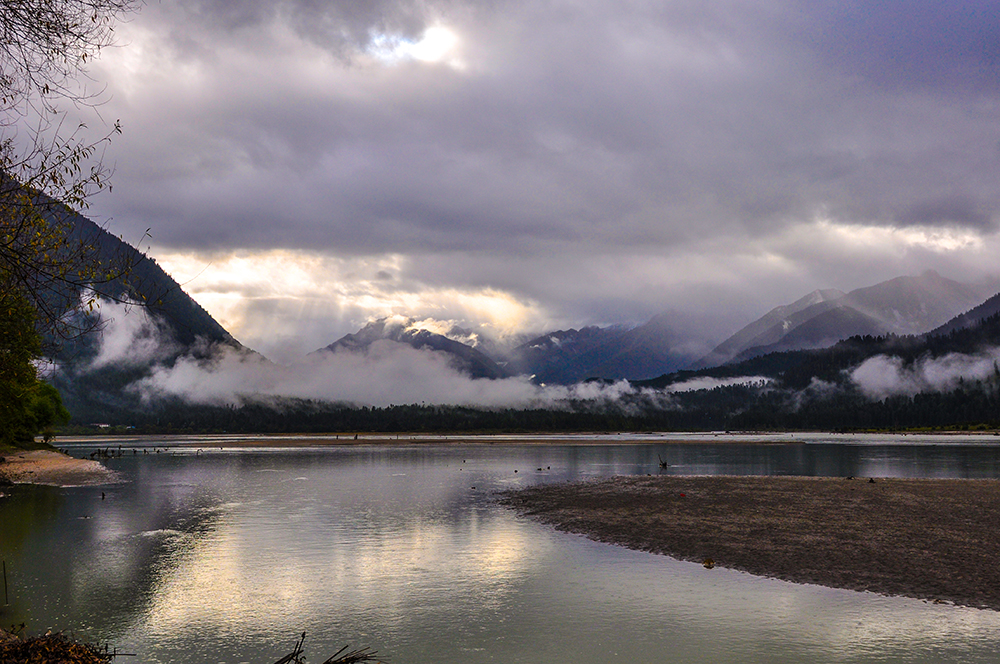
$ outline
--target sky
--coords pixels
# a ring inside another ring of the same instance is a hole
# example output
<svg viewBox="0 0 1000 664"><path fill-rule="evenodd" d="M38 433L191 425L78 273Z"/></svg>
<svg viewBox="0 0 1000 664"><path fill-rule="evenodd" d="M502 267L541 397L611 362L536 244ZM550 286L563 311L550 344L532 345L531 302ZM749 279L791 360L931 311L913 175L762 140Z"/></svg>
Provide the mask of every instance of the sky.
<svg viewBox="0 0 1000 664"><path fill-rule="evenodd" d="M647 320L668 311L682 328L699 330L708 349L763 313L818 288L852 289L932 268L952 279L971 282L995 273L1000 239L1000 2L797 1L457 0L334 2L315 0L151 0L117 30L117 46L104 50L88 71L103 103L78 111L96 135L118 118L124 131L107 147L103 159L114 168L113 189L94 196L87 215L148 252L239 340L277 362L291 362L380 316L399 315L457 322L498 335Z"/></svg>

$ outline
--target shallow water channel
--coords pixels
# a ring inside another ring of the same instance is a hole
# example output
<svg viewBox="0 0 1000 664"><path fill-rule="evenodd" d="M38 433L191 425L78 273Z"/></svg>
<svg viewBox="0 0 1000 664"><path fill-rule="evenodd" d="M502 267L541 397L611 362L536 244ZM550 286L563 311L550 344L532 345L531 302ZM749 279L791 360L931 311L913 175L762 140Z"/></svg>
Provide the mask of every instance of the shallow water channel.
<svg viewBox="0 0 1000 664"><path fill-rule="evenodd" d="M777 581L592 542L520 518L493 503L494 491L532 484L620 474L758 474L1000 478L1000 446L985 438L778 437L745 444L651 436L625 444L499 445L485 437L470 445L401 442L343 447L269 448L267 439L250 448L219 448L217 438L123 442L124 456L106 462L124 481L106 487L18 487L0 502L0 555L7 566L8 606L0 606L0 625L26 623L31 634L58 628L136 655L118 662L238 663L269 664L288 652L303 630L309 662L321 662L345 645L372 647L393 664L507 662L1000 662L1000 613ZM93 441L67 445L79 457L92 452Z"/></svg>

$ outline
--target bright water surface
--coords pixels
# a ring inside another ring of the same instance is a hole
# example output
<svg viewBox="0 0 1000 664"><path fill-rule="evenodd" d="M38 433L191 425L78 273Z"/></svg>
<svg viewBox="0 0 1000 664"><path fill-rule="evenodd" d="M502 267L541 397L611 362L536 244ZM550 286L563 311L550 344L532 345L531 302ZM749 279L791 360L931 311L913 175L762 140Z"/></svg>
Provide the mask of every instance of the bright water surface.
<svg viewBox="0 0 1000 664"><path fill-rule="evenodd" d="M495 490L606 475L657 473L659 456L668 462L670 474L766 474L1000 478L1000 447L990 438L783 436L720 444L714 436L644 436L600 438L601 445L489 445L486 436L470 446L404 442L346 447L268 448L268 438L254 439L257 448L218 448L233 440L214 437L125 441L123 447L140 451L107 462L124 480L113 486L68 488L20 487L0 501L0 555L6 563L10 606L0 608L0 625L26 622L31 633L61 628L138 655L119 662L271 663L290 650L298 634L305 630L308 661L319 663L345 645L370 646L396 664L422 663L789 662L1000 662L1000 613L777 581L597 543L525 520L494 504ZM80 457L95 449L92 441L63 446Z"/></svg>

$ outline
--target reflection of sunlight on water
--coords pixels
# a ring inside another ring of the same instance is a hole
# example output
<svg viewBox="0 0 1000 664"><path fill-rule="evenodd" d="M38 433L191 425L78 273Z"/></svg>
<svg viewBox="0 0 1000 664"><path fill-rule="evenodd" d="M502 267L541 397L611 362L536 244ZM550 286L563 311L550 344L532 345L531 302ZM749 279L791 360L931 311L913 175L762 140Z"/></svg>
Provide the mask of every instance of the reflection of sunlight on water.
<svg viewBox="0 0 1000 664"><path fill-rule="evenodd" d="M469 605L470 611L496 609L533 565L528 552L539 553L539 546L522 541L523 532L506 527L504 519L484 521L474 516L459 527L437 520L417 519L387 536L373 531L342 541L339 532L301 531L288 522L273 521L270 534L249 527L238 512L222 522L214 533L198 541L179 541L175 555L185 556L183 565L165 569L148 613L148 621L164 636L178 629L224 624L227 631L285 630L294 617L324 615L342 606L361 611L383 625L400 625L418 614L443 613L454 615L456 603Z"/></svg>
<svg viewBox="0 0 1000 664"><path fill-rule="evenodd" d="M158 530L145 531L140 533L140 536L147 537L161 537L159 536L168 537L183 537L185 533L171 529L156 529Z"/></svg>

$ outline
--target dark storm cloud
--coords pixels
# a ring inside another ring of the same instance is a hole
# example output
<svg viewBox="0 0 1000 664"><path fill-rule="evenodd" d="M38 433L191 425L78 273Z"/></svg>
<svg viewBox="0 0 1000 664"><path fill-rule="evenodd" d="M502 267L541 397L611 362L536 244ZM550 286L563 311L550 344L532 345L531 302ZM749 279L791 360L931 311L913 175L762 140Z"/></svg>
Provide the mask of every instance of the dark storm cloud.
<svg viewBox="0 0 1000 664"><path fill-rule="evenodd" d="M490 244L516 249L519 239L607 244L606 226L616 226L615 244L676 243L690 238L689 225L698 224L703 232L724 232L734 224L758 231L812 218L820 207L847 222L895 223L928 198L970 197L998 175L995 160L983 171L982 133L995 122L961 106L962 90L938 90L933 98L901 98L880 90L883 81L867 83L840 76L869 68L906 83L910 65L898 61L912 50L944 69L976 72L975 41L981 32L965 13L942 6L908 13L881 5L720 5L709 11L681 3L652 8L641 3L576 5L510 4L492 9L432 3L203 2L175 7L172 35L201 34L214 53L201 61L214 84L169 112L196 116L172 149L204 153L202 163L173 182L161 195L185 205L163 205L161 241L176 245L314 246L324 242L345 252L424 248L459 250ZM454 14L468 52L483 59L466 71L407 63L396 68L345 64L341 75L313 77L277 59L273 71L233 77L218 61L249 47L241 35L253 33L261 51L289 47L267 44L260 32L279 24L339 54L358 54L378 30L416 39L426 24ZM993 192L978 205L987 217L998 203ZM137 203L155 215L156 200ZM219 229L203 224L205 214L218 220ZM925 76L937 76L929 67L917 67ZM943 25L942 39L927 37Z"/></svg>
<svg viewBox="0 0 1000 664"><path fill-rule="evenodd" d="M988 0L953 2L945 0L905 3L888 0L852 0L832 2L798 2L801 18L792 32L829 65L851 75L860 76L877 85L892 88L925 87L947 92L962 91L976 95L994 95L1000 88L1000 13L995 2Z"/></svg>
<svg viewBox="0 0 1000 664"><path fill-rule="evenodd" d="M977 202L964 197L950 197L918 203L908 209L900 216L899 221L902 225L909 225L932 226L951 224L986 231L995 229L995 220L988 214L984 212L981 205Z"/></svg>

